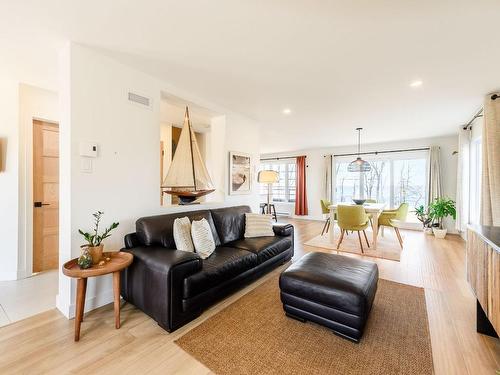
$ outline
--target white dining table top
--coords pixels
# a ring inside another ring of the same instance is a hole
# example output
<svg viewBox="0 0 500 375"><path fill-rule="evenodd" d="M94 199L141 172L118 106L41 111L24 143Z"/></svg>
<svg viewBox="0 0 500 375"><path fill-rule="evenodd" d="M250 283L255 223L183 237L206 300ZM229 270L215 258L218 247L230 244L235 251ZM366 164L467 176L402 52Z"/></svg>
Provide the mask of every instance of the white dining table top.
<svg viewBox="0 0 500 375"><path fill-rule="evenodd" d="M379 212L386 208L386 203L366 203L362 205L364 207L366 212ZM336 209L338 205L355 205L355 203L341 202L340 203L336 203L329 206L329 210Z"/></svg>

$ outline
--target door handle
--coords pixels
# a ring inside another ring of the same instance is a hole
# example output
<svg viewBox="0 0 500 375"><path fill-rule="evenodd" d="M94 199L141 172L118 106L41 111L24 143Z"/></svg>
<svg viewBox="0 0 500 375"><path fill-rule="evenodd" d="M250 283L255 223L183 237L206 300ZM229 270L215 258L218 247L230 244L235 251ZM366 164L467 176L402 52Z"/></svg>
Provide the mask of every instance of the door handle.
<svg viewBox="0 0 500 375"><path fill-rule="evenodd" d="M34 207L38 207L37 208L39 207L51 205L49 203L35 202L34 203Z"/></svg>

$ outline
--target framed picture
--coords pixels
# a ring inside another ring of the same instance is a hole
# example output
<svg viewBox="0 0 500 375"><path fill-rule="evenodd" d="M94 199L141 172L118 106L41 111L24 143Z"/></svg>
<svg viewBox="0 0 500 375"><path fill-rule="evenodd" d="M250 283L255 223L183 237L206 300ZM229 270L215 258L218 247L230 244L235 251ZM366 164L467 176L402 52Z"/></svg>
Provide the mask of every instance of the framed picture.
<svg viewBox="0 0 500 375"><path fill-rule="evenodd" d="M251 157L249 154L238 152L229 152L229 195L250 194L252 186L251 173Z"/></svg>

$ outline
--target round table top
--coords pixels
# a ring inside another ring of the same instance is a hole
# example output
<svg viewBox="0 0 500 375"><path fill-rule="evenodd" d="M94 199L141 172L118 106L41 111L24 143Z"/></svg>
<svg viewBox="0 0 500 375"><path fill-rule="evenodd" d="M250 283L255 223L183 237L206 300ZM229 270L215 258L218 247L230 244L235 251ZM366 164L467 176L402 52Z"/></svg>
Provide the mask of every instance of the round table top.
<svg viewBox="0 0 500 375"><path fill-rule="evenodd" d="M62 268L63 274L70 277L77 278L84 278L98 276L107 274L119 271L129 266L133 259L133 255L126 252L106 252L102 254L104 259L108 257L111 259L102 265L93 265L89 268L85 269L81 269L77 263L78 259L77 257L65 263Z"/></svg>

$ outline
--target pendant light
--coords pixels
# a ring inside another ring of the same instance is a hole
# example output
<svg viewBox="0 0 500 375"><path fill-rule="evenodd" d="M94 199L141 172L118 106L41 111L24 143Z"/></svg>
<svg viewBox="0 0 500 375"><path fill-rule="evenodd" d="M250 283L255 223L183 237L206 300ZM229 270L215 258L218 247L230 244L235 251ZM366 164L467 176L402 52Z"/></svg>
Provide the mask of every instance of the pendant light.
<svg viewBox="0 0 500 375"><path fill-rule="evenodd" d="M348 165L348 171L351 172L367 172L371 170L371 165L360 157L360 132L363 128L355 128L358 132L358 157Z"/></svg>

